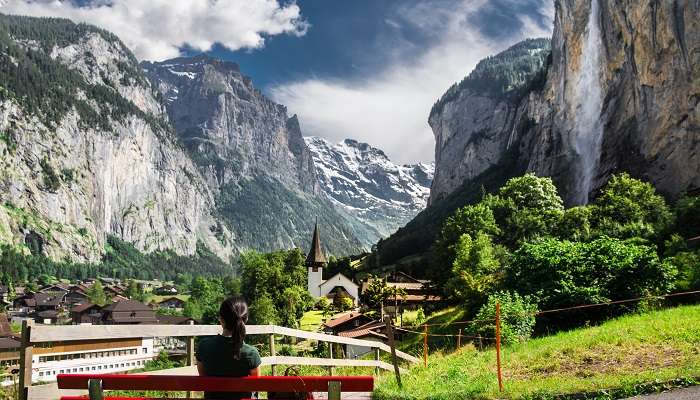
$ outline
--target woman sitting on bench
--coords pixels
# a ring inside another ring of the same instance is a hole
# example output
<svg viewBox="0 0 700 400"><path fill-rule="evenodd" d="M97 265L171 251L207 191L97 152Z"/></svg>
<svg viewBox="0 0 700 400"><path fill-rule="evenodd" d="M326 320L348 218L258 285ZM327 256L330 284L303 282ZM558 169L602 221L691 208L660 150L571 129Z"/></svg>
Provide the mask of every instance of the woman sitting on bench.
<svg viewBox="0 0 700 400"><path fill-rule="evenodd" d="M256 348L245 343L246 330L245 325L248 319L248 307L244 299L237 297L230 297L221 304L219 311L220 322L223 328L223 334L204 338L200 341L196 353L198 371L201 376L224 377L234 377L259 376L261 360L260 356ZM231 393L205 392L205 399L233 399L251 398L253 393Z"/></svg>

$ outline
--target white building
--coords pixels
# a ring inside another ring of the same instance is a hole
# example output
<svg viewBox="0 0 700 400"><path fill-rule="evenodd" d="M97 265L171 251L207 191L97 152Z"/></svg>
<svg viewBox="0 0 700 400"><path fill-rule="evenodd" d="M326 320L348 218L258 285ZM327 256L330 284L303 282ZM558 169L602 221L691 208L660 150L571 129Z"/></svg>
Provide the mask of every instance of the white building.
<svg viewBox="0 0 700 400"><path fill-rule="evenodd" d="M153 359L157 354L154 353L154 342L152 338L144 338L142 339L128 339L109 341L89 341L58 343L52 343L50 347L35 347L32 360L32 382L46 382L55 381L58 374L65 373L113 373L124 372L145 367L146 362Z"/></svg>
<svg viewBox="0 0 700 400"><path fill-rule="evenodd" d="M340 288L352 298L354 303L358 305L359 286L350 279L340 273L327 280L323 280L323 269L327 264L327 260L321 246L318 225L316 224L314 230L312 239L311 248L307 256L306 261L308 273L307 283L309 292L314 297L328 296L334 294Z"/></svg>

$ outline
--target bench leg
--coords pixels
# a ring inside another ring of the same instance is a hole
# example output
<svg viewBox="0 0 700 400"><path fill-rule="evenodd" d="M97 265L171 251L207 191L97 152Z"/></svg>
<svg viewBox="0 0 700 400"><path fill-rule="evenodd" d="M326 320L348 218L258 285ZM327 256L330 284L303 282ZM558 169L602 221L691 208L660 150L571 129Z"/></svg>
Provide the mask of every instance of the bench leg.
<svg viewBox="0 0 700 400"><path fill-rule="evenodd" d="M341 382L339 381L329 381L328 384L328 400L340 400L341 398Z"/></svg>
<svg viewBox="0 0 700 400"><path fill-rule="evenodd" d="M89 400L103 400L102 380L98 379L88 379L88 384Z"/></svg>

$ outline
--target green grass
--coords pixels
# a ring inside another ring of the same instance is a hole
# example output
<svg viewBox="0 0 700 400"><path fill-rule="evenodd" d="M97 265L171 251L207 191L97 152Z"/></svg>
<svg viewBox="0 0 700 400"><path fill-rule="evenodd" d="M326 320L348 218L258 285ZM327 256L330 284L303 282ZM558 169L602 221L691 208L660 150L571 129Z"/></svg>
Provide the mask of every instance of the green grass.
<svg viewBox="0 0 700 400"><path fill-rule="evenodd" d="M431 314L424 323L431 325L428 330L432 334L449 334L456 335L459 328L465 329L465 325L448 325L455 322L465 320L464 311L456 307L450 307ZM406 334L401 342L397 344L398 348L415 356L422 357L423 351L423 336L418 334ZM453 348L457 345L454 337L430 337L428 342L430 350L449 348ZM410 314L404 316L404 327L412 331L423 332L423 326L411 327L406 324L411 318Z"/></svg>
<svg viewBox="0 0 700 400"><path fill-rule="evenodd" d="M316 310L307 311L303 316L300 321L300 329L307 331L318 331L323 321L323 312Z"/></svg>
<svg viewBox="0 0 700 400"><path fill-rule="evenodd" d="M452 354L435 354L430 356L427 369L420 365L414 366L403 377L403 389L399 389L392 375L382 374L378 379L374 397L381 399L549 399L556 395L599 391L603 389L621 389L616 392L621 398L634 393L645 383L672 381L681 377L681 382L695 382L694 378L700 375L700 306L685 306L672 309L622 317L595 327L580 329L551 336L533 339L525 343L503 348L504 393L499 393L496 376L495 350L476 351L471 344ZM455 314L455 310L443 313L443 319ZM602 396L589 398L620 398Z"/></svg>

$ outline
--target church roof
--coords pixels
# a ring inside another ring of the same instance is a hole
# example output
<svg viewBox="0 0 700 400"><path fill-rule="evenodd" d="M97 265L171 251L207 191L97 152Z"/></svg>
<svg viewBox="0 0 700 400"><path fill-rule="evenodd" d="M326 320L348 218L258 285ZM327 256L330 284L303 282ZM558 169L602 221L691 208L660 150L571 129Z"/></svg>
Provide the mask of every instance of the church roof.
<svg viewBox="0 0 700 400"><path fill-rule="evenodd" d="M326 264L327 262L325 255L322 250L321 245L318 227L318 224L316 224L314 229L311 247L306 259L306 264Z"/></svg>

